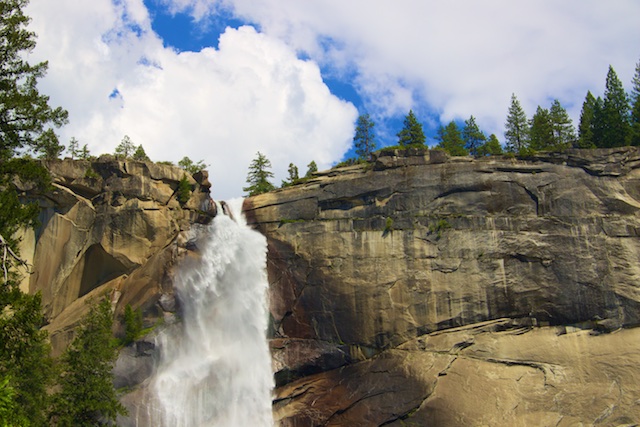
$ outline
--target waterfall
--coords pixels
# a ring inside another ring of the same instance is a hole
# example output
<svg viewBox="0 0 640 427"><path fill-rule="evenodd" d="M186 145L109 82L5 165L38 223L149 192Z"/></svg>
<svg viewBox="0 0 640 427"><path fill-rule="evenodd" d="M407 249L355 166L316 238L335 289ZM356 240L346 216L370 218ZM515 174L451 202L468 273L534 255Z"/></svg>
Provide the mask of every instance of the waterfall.
<svg viewBox="0 0 640 427"><path fill-rule="evenodd" d="M267 280L266 275L266 238L248 227L241 212L242 199L229 202L234 219L222 214L222 208L211 224L196 232L196 241L200 254L187 259L175 284L175 289L181 305L181 323L161 335L158 343L161 349L161 359L151 387L154 397L149 412L154 426L175 427L268 427L273 425L271 403L273 380L270 355L266 339L268 319L266 303Z"/></svg>

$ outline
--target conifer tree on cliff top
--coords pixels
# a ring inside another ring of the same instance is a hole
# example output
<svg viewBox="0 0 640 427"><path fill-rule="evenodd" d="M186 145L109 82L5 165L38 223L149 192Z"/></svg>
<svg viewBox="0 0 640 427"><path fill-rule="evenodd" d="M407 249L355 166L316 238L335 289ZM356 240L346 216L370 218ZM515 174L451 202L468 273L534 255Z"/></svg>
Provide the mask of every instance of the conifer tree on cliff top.
<svg viewBox="0 0 640 427"><path fill-rule="evenodd" d="M419 145L424 145L426 140L422 126L418 121L412 110L410 110L404 120L402 130L397 134L398 138L398 144L402 146Z"/></svg>
<svg viewBox="0 0 640 427"><path fill-rule="evenodd" d="M520 103L515 94L512 94L511 101L505 126L506 151L517 153L524 149L528 148L529 140L529 127L526 115Z"/></svg>
<svg viewBox="0 0 640 427"><path fill-rule="evenodd" d="M249 196L253 196L274 190L275 186L270 181L274 174L269 170L271 167L271 162L263 154L258 151L255 158L249 167L249 172L247 178L248 187L242 188Z"/></svg>
<svg viewBox="0 0 640 427"><path fill-rule="evenodd" d="M604 124L602 138L602 146L607 147L614 147L623 146L628 144L631 131L628 99L622 84L613 68L610 66L606 79L606 83L602 113L602 117Z"/></svg>
<svg viewBox="0 0 640 427"><path fill-rule="evenodd" d="M631 135L630 144L636 146L640 146L640 61L636 64L635 73L632 81L631 100Z"/></svg>

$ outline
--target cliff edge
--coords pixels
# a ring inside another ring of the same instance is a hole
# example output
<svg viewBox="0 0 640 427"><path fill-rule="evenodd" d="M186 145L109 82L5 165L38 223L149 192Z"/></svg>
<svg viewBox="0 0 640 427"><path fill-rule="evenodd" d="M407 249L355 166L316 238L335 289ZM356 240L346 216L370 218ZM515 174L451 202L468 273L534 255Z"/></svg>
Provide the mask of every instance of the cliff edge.
<svg viewBox="0 0 640 427"><path fill-rule="evenodd" d="M633 148L576 150L521 159L503 157L449 158L441 152L424 150L384 151L370 164L336 169L318 174L306 183L247 199L244 206L251 223L268 237L268 267L272 323L271 342L277 385L273 413L281 426L343 425L384 426L428 425L447 426L473 425L516 426L628 425L640 422L640 298L640 150Z"/></svg>
<svg viewBox="0 0 640 427"><path fill-rule="evenodd" d="M54 355L61 354L73 337L73 330L88 309L85 300L107 294L111 296L117 316L121 316L126 305L143 309L147 327L175 310L172 282L173 266L181 253L185 252L185 231L195 222L208 222L216 213L209 195L210 184L205 171L192 176L177 167L147 162L119 161L109 155L93 161L64 159L44 162L52 177L52 189L44 193L38 193L26 184L22 190L26 201L37 202L41 208L38 227L22 235L21 254L33 267L20 286L30 293L40 292ZM177 198L180 179L187 179L191 192L189 200L181 204Z"/></svg>

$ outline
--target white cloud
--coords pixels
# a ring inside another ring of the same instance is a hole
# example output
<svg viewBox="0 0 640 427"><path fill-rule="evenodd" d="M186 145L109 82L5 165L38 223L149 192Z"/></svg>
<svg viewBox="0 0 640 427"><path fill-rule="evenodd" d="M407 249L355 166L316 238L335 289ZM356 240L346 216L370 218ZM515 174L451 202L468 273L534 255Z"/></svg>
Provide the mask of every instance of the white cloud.
<svg viewBox="0 0 640 427"><path fill-rule="evenodd" d="M515 92L527 112L532 115L537 105L549 106L551 99L558 98L576 118L587 90L602 93L608 65L613 65L624 84L628 86L640 54L637 43L640 39L640 3L635 0L608 2L597 0L489 0L485 1L469 0L444 1L404 0L392 2L380 0L334 0L312 1L286 0L180 0L181 5L224 5L246 19L259 23L265 33L284 40L293 48L302 50L327 67L350 67L357 72L356 82L362 95L372 103L368 107L385 114L406 112L408 102L416 106L425 105L441 114L441 120L463 119L473 114L484 127L502 137L502 129L511 94Z"/></svg>
<svg viewBox="0 0 640 427"><path fill-rule="evenodd" d="M240 195L244 185L248 166L259 149L271 160L278 184L285 177L289 161L297 164L302 172L312 159L322 168L327 167L349 148L357 113L354 107L332 95L322 80L318 66L314 62L299 60L292 49L281 41L257 32L251 27L228 29L220 38L218 49L179 53L163 47L162 41L151 29L148 13L141 0L120 1L114 5L108 0L96 0L78 3L74 0L33 0L27 12L33 18L32 29L39 34L38 45L33 55L34 60L49 59L49 71L40 88L52 97L52 105L61 105L69 110L71 123L60 131L64 142L74 135L82 144L87 143L93 154L112 152L125 134L129 135L135 144L142 144L151 159L176 161L186 155L197 161L203 159L208 164L215 198L222 199Z"/></svg>

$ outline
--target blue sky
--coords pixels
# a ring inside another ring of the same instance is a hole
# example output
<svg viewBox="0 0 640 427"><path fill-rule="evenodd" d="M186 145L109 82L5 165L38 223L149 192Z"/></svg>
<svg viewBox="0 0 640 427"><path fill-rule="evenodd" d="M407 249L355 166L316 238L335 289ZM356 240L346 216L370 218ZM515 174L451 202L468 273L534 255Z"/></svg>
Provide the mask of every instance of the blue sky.
<svg viewBox="0 0 640 427"><path fill-rule="evenodd" d="M598 0L508 0L404 1L362 0L94 0L85 3L72 0L32 0L26 12L33 18L31 28L40 36L32 59L49 61L49 72L39 85L54 103L69 110L70 123L59 131L62 141L75 137L95 154L111 152L125 135L143 146L152 159L177 161L185 155L209 164L214 198L222 199L241 195L248 166L258 150L269 157L279 185L291 162L303 170L312 159L323 169L349 156L357 114L368 112L375 121L379 145L394 144L404 116L412 108L424 126L428 144L434 144L437 127L452 120L461 123L472 114L486 134L495 133L501 141L511 94L515 93L530 117L538 105L546 107L557 97L576 121L587 90L602 95L608 66L612 64L627 89L640 56L640 2L629 0L606 2Z"/></svg>

